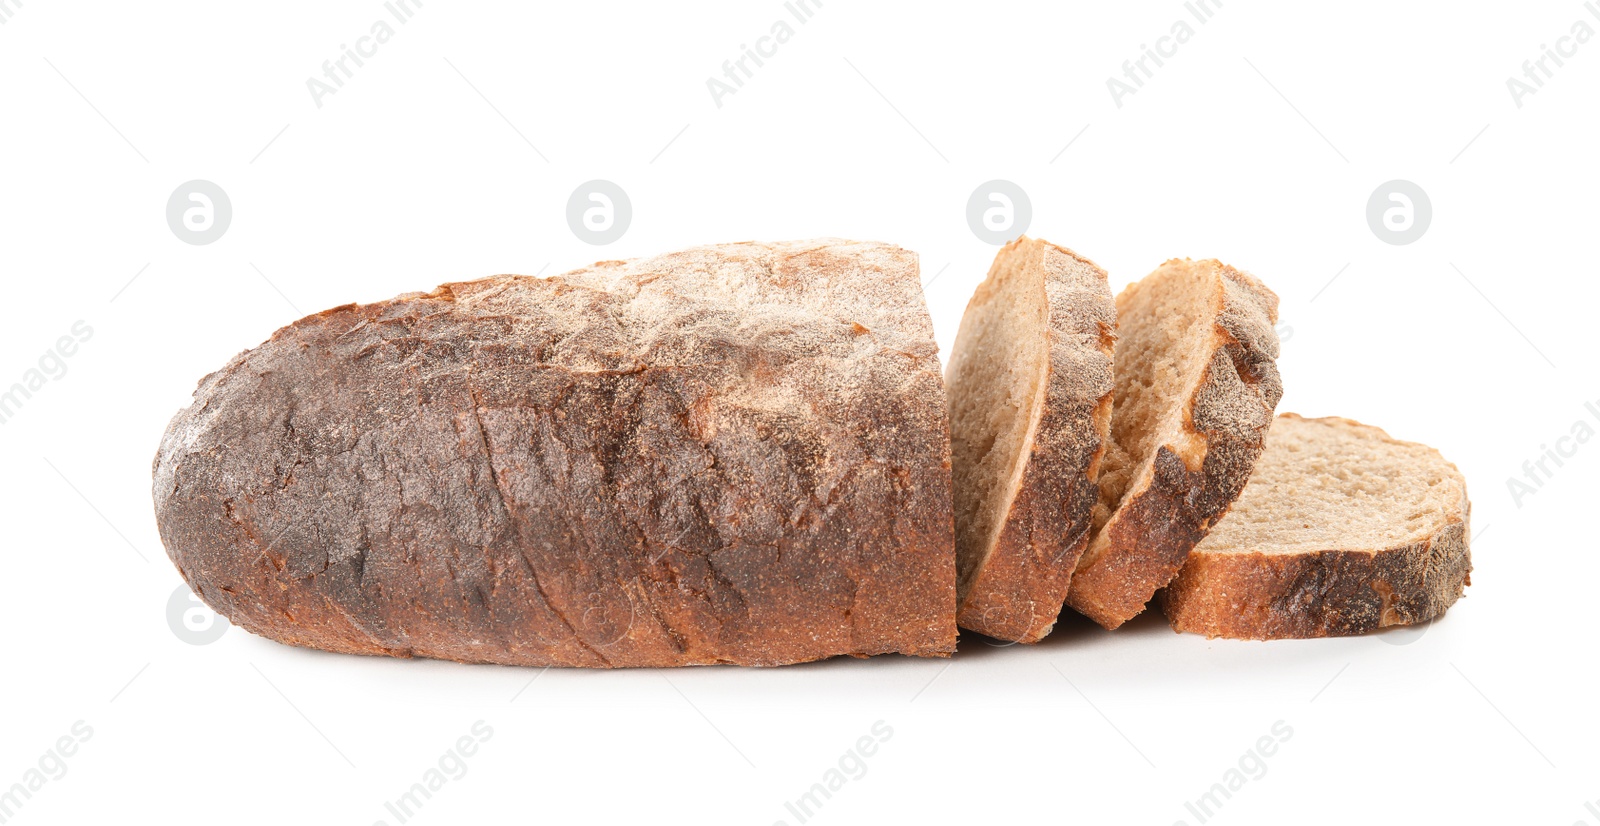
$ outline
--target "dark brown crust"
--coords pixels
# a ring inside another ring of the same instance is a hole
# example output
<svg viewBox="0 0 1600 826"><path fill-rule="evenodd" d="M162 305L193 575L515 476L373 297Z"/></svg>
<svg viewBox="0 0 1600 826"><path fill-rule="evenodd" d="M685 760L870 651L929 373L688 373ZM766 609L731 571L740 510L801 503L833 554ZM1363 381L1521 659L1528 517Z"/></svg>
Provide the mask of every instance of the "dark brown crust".
<svg viewBox="0 0 1600 826"><path fill-rule="evenodd" d="M1050 632L1061 610L1077 562L1088 545L1092 512L1099 493L1092 474L1105 448L1113 391L1111 354L1115 339L1115 311L1104 271L1075 253L1045 242L1035 242L1043 255L1062 255L1092 269L1093 283L1070 283L1063 277L1046 277L1044 286L1048 308L1049 356L1043 406L1020 483L994 545L958 611L958 624L963 628L1008 641L1035 643ZM1025 237L1012 244L1028 243Z"/></svg>
<svg viewBox="0 0 1600 826"><path fill-rule="evenodd" d="M193 406L174 417L154 465L158 526L170 556L198 596L236 625L282 642L339 652L540 666L776 665L850 654L949 655L955 645L950 466L942 380L913 254L892 246L834 241L702 248L638 263L609 262L565 280L500 276L373 304L335 308L292 324L200 383ZM707 284L704 301L642 284L726 277L731 287L779 296L758 314ZM824 316L784 296L847 288L861 294L861 302ZM625 294L579 285L604 278L633 289Z"/></svg>
<svg viewBox="0 0 1600 826"><path fill-rule="evenodd" d="M1211 268L1221 277L1211 358L1185 409L1184 430L1189 439L1204 445L1204 459L1192 470L1180 454L1191 447L1161 445L1154 458L1146 484L1129 491L1091 545L1073 578L1066 604L1111 630L1142 612L1156 592L1176 576L1190 551L1223 516L1244 487L1260 453L1283 387L1275 364L1279 346L1275 330L1278 297L1254 277L1213 261L1183 263Z"/></svg>
<svg viewBox="0 0 1600 826"><path fill-rule="evenodd" d="M1375 552L1334 550L1303 554L1193 554L1178 577L1161 594L1160 603L1175 630L1215 637L1257 640L1359 635L1390 626L1425 622L1443 614L1463 593L1470 580L1471 563L1465 521L1450 522L1424 541Z"/></svg>

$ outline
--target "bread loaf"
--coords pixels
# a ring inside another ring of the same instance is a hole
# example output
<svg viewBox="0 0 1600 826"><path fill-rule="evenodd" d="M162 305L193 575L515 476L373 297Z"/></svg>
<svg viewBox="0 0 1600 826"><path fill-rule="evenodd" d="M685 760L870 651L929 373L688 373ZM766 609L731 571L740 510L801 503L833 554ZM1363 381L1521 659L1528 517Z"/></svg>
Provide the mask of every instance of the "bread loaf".
<svg viewBox="0 0 1600 826"><path fill-rule="evenodd" d="M1036 642L1051 630L1060 611L1076 563L1087 546L1098 489L1095 482L1111 419L1113 346L1117 321L1105 271L1069 250L1024 236L1002 248L965 311L946 373L951 420L958 582L958 625L1006 641Z"/></svg>
<svg viewBox="0 0 1600 826"><path fill-rule="evenodd" d="M1427 621L1439 616L1460 597L1470 579L1469 504L1464 477L1433 448L1392 439L1383 430L1340 418L1307 419L1289 413L1277 418L1251 479L1230 514L1191 553L1179 576L1162 592L1161 604L1176 630L1230 638L1261 639L1338 636Z"/></svg>
<svg viewBox="0 0 1600 826"><path fill-rule="evenodd" d="M1115 355L1115 392L1110 443L1099 480L1101 496L1095 512L1096 533L1073 575L1066 603L1107 628L1115 628L1140 613L1154 594L1177 574L1188 552L1226 511L1242 489L1259 454L1282 390L1275 364L1279 345L1275 330L1277 297L1256 278L1214 260L1174 259L1117 296L1118 340Z"/></svg>
<svg viewBox="0 0 1600 826"><path fill-rule="evenodd" d="M940 368L913 252L883 244L825 241L704 247L644 260L607 262L550 279L505 275L327 311L299 320L202 381L191 406L172 419L154 464L154 497L160 532L172 560L201 599L238 626L282 642L341 652L525 665L654 666L724 663L768 665L886 652L945 657L955 648L955 582L948 424Z"/></svg>

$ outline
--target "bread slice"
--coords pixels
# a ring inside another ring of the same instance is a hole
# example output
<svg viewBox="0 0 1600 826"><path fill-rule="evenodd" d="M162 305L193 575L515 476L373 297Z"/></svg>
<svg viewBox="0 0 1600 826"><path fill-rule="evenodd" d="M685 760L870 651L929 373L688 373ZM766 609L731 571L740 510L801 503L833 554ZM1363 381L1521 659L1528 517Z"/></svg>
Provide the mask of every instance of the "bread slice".
<svg viewBox="0 0 1600 826"><path fill-rule="evenodd" d="M1115 338L1115 309L1104 270L1067 249L1024 236L1004 246L965 311L946 373L951 426L959 606L957 621L961 627L1009 641L1035 642L1049 632L1059 614L1076 562L1087 546L1098 489L1095 482L1111 420L1113 346Z"/></svg>
<svg viewBox="0 0 1600 826"><path fill-rule="evenodd" d="M1175 629L1218 637L1268 639L1353 635L1388 626L1424 622L1441 614L1460 597L1470 579L1469 504L1464 477L1432 447L1392 439L1380 429L1342 418L1305 418L1288 413L1277 418L1251 480L1228 517L1192 551L1179 576L1163 591L1161 603Z"/></svg>
<svg viewBox="0 0 1600 826"><path fill-rule="evenodd" d="M1123 291L1116 300L1119 325L1115 364L1115 396L1110 443L1100 478L1100 497L1095 514L1096 532L1073 577L1066 603L1107 628L1115 628L1140 613L1156 591L1176 575L1189 551L1225 512L1244 486L1260 452L1282 389L1275 365L1279 344L1275 329L1277 296L1254 277L1213 260L1174 259Z"/></svg>

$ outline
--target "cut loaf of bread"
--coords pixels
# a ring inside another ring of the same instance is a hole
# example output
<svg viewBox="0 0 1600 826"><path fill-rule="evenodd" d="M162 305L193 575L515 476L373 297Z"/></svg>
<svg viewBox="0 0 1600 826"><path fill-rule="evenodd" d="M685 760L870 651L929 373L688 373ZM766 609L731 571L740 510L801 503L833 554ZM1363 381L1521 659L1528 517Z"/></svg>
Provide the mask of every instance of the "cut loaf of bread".
<svg viewBox="0 0 1600 826"><path fill-rule="evenodd" d="M173 562L199 597L236 625L276 640L330 651L538 666L768 665L883 653L946 656L955 649L955 581L948 425L940 366L914 254L893 245L829 240L710 246L634 261L611 261L549 279L505 275L318 313L291 324L202 381L191 406L173 418L154 463L154 497L160 534Z"/></svg>
<svg viewBox="0 0 1600 826"><path fill-rule="evenodd" d="M1041 240L1022 237L1002 248L965 311L946 374L951 426L960 627L1005 640L1034 643L1048 633L1060 612L1075 565L1087 546L1098 489L1095 483L1111 419L1112 351L1115 335L1115 309L1104 270L1071 251Z"/></svg>
<svg viewBox="0 0 1600 826"><path fill-rule="evenodd" d="M1115 393L1110 444L1100 475L1100 496L1095 513L1096 532L1071 581L1066 603L1106 628L1115 628L1140 613L1155 593L1178 573L1188 552L1223 515L1245 485L1260 451L1282 389L1275 363L1279 346L1275 329L1277 296L1254 277L1212 260L1173 259L1117 296L1118 340L1115 356Z"/></svg>
<svg viewBox="0 0 1600 826"><path fill-rule="evenodd" d="M1444 613L1470 583L1469 504L1464 477L1433 448L1393 439L1380 429L1342 418L1307 419L1287 413L1276 420L1252 478L1229 516L1191 553L1179 576L1162 592L1161 603L1175 629L1219 637L1258 639L1320 637L1358 634L1389 626L1424 622Z"/></svg>

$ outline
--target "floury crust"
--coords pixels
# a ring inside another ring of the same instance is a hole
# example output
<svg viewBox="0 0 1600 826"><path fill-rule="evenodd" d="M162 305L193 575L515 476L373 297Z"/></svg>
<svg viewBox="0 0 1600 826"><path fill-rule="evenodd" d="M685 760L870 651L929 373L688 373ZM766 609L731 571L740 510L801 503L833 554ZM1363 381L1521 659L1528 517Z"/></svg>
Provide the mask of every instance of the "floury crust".
<svg viewBox="0 0 1600 826"><path fill-rule="evenodd" d="M948 429L940 367L913 254L889 245L828 241L711 246L633 262L608 262L552 279L499 276L369 305L346 305L300 320L202 381L192 406L174 417L155 461L154 497L161 534L172 560L202 599L237 625L280 641L334 651L528 665L643 666L725 663L769 665L880 652L942 657L953 651L955 602Z"/></svg>

